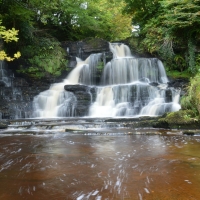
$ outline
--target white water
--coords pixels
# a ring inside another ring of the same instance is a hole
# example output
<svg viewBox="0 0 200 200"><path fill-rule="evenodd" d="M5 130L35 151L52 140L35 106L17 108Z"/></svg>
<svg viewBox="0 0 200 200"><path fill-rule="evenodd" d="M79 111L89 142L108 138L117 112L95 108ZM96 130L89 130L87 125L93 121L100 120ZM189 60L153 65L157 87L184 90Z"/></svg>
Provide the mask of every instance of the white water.
<svg viewBox="0 0 200 200"><path fill-rule="evenodd" d="M11 87L11 81L12 83L11 78L11 73L10 75L7 69L6 70L6 65L5 61L1 61L0 59L0 82L2 82L5 86L6 87Z"/></svg>
<svg viewBox="0 0 200 200"><path fill-rule="evenodd" d="M89 109L88 115L92 117L115 117L120 116L131 117L144 115L145 116L155 116L164 114L165 112L176 111L180 109L179 101L180 91L176 90L173 88L167 88L167 84L168 80L165 71L164 67L161 61L155 58L147 59L149 58L136 58L132 56L129 47L123 44L113 44L109 44L114 58L106 64L102 73L101 82L102 86L96 86L97 96L96 94L96 99L91 105ZM84 61L78 60L77 65L74 69L62 83L54 84L50 87L50 89L39 94L34 100L34 106L35 108L34 117L53 117L76 116L76 96L71 92L64 91L64 86L76 84L95 85L95 78L96 68L102 54L93 54Z"/></svg>
<svg viewBox="0 0 200 200"><path fill-rule="evenodd" d="M87 60L84 62L80 61L78 62L76 67L69 75L67 79L66 79L61 83L52 84L49 90L43 92L39 95L34 98L35 113L33 114L37 117L57 117L60 107L62 111L62 108L68 107L68 110L70 110L69 105L71 101L75 102L76 98L72 93L64 91L64 86L68 84L77 84L79 79L80 73L81 70L84 65L87 65ZM68 113L73 115L73 108L72 109L72 110ZM63 110L67 112L66 108Z"/></svg>

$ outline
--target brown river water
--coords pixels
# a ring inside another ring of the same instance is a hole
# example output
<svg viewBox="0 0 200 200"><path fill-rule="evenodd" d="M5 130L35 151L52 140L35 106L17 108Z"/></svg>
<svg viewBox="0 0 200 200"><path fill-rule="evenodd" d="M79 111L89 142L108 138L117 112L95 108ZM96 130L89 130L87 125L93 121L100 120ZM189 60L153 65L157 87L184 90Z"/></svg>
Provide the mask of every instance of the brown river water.
<svg viewBox="0 0 200 200"><path fill-rule="evenodd" d="M159 135L133 135L113 134L107 135L59 133L54 134L34 135L0 135L0 199L7 200L19 200L23 199L34 200L63 200L67 199L71 200L109 200L113 199L120 200L190 200L200 199L200 136L194 136L170 135L169 136Z"/></svg>

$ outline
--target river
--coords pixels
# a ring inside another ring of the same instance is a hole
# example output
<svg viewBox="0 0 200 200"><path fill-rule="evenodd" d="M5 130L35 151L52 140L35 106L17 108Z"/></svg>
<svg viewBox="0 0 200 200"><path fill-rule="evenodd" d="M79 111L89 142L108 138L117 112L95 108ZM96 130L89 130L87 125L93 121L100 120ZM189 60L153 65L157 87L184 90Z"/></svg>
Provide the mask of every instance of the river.
<svg viewBox="0 0 200 200"><path fill-rule="evenodd" d="M171 135L167 129L167 134L155 135L139 134L126 134L122 131L117 133L109 133L104 131L96 133L83 132L79 133L69 131L65 132L55 131L50 133L46 132L38 134L26 134L26 131L12 132L1 131L0 138L0 199L9 200L33 199L42 200L63 200L61 199L90 200L112 200L189 200L200 199L200 156L199 152L200 146L200 136L184 136L174 131Z"/></svg>

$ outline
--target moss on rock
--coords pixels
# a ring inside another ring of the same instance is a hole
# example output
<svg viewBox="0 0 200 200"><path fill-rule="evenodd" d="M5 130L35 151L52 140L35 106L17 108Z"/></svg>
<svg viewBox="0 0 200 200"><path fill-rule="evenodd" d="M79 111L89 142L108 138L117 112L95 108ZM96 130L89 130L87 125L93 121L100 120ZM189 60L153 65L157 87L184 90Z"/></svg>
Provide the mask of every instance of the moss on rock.
<svg viewBox="0 0 200 200"><path fill-rule="evenodd" d="M200 73L198 73L195 77L191 78L190 82L190 86L188 87L188 91L186 96L185 96L181 99L181 103L182 109L186 110L191 109L189 110L193 110L193 113L194 111L196 115L200 115Z"/></svg>
<svg viewBox="0 0 200 200"><path fill-rule="evenodd" d="M180 110L180 111L168 113L163 116L162 118L158 119L158 121L157 126L162 127L164 123L166 127L167 124L169 128L181 128L188 129L199 128L200 126L200 121L198 117L196 117L196 113L192 110Z"/></svg>

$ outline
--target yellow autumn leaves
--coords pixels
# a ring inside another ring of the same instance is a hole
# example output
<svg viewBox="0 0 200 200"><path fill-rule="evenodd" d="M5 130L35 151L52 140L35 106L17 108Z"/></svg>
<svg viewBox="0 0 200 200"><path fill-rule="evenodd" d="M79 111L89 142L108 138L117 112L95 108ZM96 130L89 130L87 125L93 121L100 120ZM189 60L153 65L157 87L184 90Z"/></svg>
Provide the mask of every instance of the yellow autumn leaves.
<svg viewBox="0 0 200 200"><path fill-rule="evenodd" d="M8 56L5 52L6 51L1 50L3 51L0 51L0 60L13 61L14 59L18 59L21 55L21 54L18 50L17 54L16 52L13 57Z"/></svg>
<svg viewBox="0 0 200 200"><path fill-rule="evenodd" d="M6 28L5 27L1 25L1 20L0 23L0 39L2 39L7 43L13 41L17 42L19 38L17 37L18 33L18 32L19 31L14 28L6 30ZM17 54L16 52L13 57L8 56L6 52L4 50L0 50L0 60L13 61L14 59L18 59L21 55L21 54L18 50Z"/></svg>

